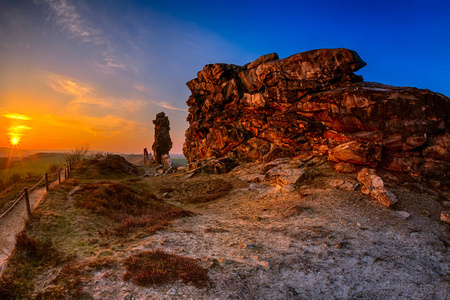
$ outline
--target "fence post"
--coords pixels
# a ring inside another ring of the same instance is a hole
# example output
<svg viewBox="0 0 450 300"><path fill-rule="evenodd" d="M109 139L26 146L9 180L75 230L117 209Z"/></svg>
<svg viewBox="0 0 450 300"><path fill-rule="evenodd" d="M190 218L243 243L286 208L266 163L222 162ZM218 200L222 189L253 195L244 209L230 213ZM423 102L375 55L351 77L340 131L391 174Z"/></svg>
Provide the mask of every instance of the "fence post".
<svg viewBox="0 0 450 300"><path fill-rule="evenodd" d="M58 172L58 183L61 184L61 169L59 169Z"/></svg>
<svg viewBox="0 0 450 300"><path fill-rule="evenodd" d="M26 207L28 218L32 217L31 216L31 210L29 200L29 196L27 187L25 187L24 190L25 197Z"/></svg>
<svg viewBox="0 0 450 300"><path fill-rule="evenodd" d="M46 191L48 192L49 191L48 178L48 173L45 173L45 179Z"/></svg>

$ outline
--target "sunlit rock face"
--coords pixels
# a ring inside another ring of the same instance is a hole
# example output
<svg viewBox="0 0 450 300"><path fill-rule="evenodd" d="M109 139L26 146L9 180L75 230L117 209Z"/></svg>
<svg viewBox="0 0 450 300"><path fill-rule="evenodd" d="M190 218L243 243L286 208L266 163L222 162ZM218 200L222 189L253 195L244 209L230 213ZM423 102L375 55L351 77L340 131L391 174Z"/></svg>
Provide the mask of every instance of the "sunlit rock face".
<svg viewBox="0 0 450 300"><path fill-rule="evenodd" d="M409 173L427 180L433 180L442 184L449 184L450 164L450 98L427 90L405 87L397 87L363 81L361 77L353 73L366 65L356 52L346 49L320 49L297 54L281 60L276 53L265 55L244 66L225 64L208 64L187 85L192 93L187 102L189 109L187 120L190 126L187 130L183 151L189 162L211 157L232 156L241 161L260 161L267 162L280 157L293 157L307 152L328 155L329 160L341 163L384 168L390 170Z"/></svg>
<svg viewBox="0 0 450 300"><path fill-rule="evenodd" d="M169 154L169 152L172 147L172 141L169 133L170 129L170 123L168 118L163 111L156 115L156 119L153 122L155 129L154 138L154 142L152 146L153 153L153 157L154 161L158 164L163 164L162 156Z"/></svg>

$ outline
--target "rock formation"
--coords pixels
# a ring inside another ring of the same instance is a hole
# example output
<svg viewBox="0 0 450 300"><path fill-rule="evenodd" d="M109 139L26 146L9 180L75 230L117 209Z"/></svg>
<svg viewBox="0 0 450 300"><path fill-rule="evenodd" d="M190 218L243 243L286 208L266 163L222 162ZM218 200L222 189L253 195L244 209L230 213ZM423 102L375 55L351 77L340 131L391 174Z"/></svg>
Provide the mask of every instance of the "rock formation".
<svg viewBox="0 0 450 300"><path fill-rule="evenodd" d="M394 171L409 173L418 178L433 182L437 186L450 184L450 119L450 99L443 95L426 90L406 87L397 87L363 81L361 77L353 73L366 65L356 52L346 49L320 49L297 54L281 60L276 53L265 55L244 66L225 64L208 64L187 85L192 93L187 102L189 109L187 120L189 124L183 149L186 158L190 162L212 157L218 158L230 156L242 161L259 161L268 162L276 158L291 157L306 153L328 155L328 159L348 168L348 164L371 167L379 167Z"/></svg>
<svg viewBox="0 0 450 300"><path fill-rule="evenodd" d="M152 146L153 154L153 159L155 163L159 164L163 164L162 157L164 155L169 154L169 152L172 147L172 141L169 134L170 128L170 123L168 118L163 111L156 115L156 119L152 121L155 126L154 142Z"/></svg>

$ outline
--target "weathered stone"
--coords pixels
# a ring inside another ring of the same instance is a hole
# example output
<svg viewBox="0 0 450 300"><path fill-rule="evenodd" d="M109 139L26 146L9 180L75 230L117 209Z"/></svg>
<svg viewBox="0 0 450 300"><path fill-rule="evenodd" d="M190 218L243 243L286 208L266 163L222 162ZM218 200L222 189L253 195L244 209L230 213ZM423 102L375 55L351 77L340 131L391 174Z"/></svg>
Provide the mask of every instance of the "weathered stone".
<svg viewBox="0 0 450 300"><path fill-rule="evenodd" d="M373 169L364 168L357 174L357 179L363 184L362 193L369 195L378 201L383 205L387 207L391 207L395 205L398 201L395 195L389 191L385 189L383 180L377 175Z"/></svg>
<svg viewBox="0 0 450 300"><path fill-rule="evenodd" d="M263 63L271 61L278 60L279 58L277 53L270 53L272 54L267 54L260 57L252 62L248 64L247 69L250 69L258 66Z"/></svg>
<svg viewBox="0 0 450 300"><path fill-rule="evenodd" d="M356 171L355 165L348 163L341 162L334 165L334 170L339 173L352 173Z"/></svg>
<svg viewBox="0 0 450 300"><path fill-rule="evenodd" d="M168 154L172 146L172 141L169 134L170 128L170 123L168 118L163 111L156 115L156 119L152 121L155 126L155 131L154 142L152 146L152 149L154 153L153 156L154 162L158 164L162 164L162 156Z"/></svg>
<svg viewBox="0 0 450 300"><path fill-rule="evenodd" d="M411 218L411 216L408 212L404 211L396 211L395 213L400 217L405 220L407 220Z"/></svg>
<svg viewBox="0 0 450 300"><path fill-rule="evenodd" d="M304 178L306 171L305 169L288 169L277 167L275 167L271 169L266 173L266 178L270 181L276 183L280 185L294 185L300 182Z"/></svg>
<svg viewBox="0 0 450 300"><path fill-rule="evenodd" d="M227 157L218 159L213 158L201 160L194 163L190 163L188 166L188 170L191 170L191 172L198 173L217 174L228 173L232 169L238 165L234 158L230 157Z"/></svg>
<svg viewBox="0 0 450 300"><path fill-rule="evenodd" d="M427 182L431 180L443 187L450 186L450 153L450 100L443 95L415 88L389 86L376 83L362 82L362 78L352 73L366 65L355 52L347 49L320 49L297 54L280 60L275 53L263 56L245 66L218 64L206 65L196 78L187 83L192 93L187 102L190 111L187 119L189 123L183 150L188 163L207 158L234 156L238 161L268 162L280 157L294 157L305 154L323 155L327 153L332 161L389 169L393 171L408 173Z"/></svg>
<svg viewBox="0 0 450 300"><path fill-rule="evenodd" d="M339 145L332 149L329 153L328 159L331 161L340 162L345 162L360 165L367 165L376 166L377 164L376 160L372 158L373 152L374 149L368 146L355 141L350 141Z"/></svg>
<svg viewBox="0 0 450 300"><path fill-rule="evenodd" d="M449 223L450 225L450 213L446 211L442 211L440 216L440 220L446 223Z"/></svg>
<svg viewBox="0 0 450 300"><path fill-rule="evenodd" d="M171 158L169 154L165 154L161 156L161 161L163 169L166 170L170 169L173 165L172 159Z"/></svg>

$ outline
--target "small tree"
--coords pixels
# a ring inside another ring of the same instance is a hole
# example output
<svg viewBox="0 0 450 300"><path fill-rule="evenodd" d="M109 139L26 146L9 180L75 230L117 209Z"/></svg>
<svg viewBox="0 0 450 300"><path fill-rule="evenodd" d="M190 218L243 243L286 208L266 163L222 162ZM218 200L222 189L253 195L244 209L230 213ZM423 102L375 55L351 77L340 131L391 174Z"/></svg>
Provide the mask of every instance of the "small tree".
<svg viewBox="0 0 450 300"><path fill-rule="evenodd" d="M76 148L73 150L65 156L65 160L67 164L74 164L82 160L87 154L89 152L90 146L88 142L87 142L74 147Z"/></svg>

